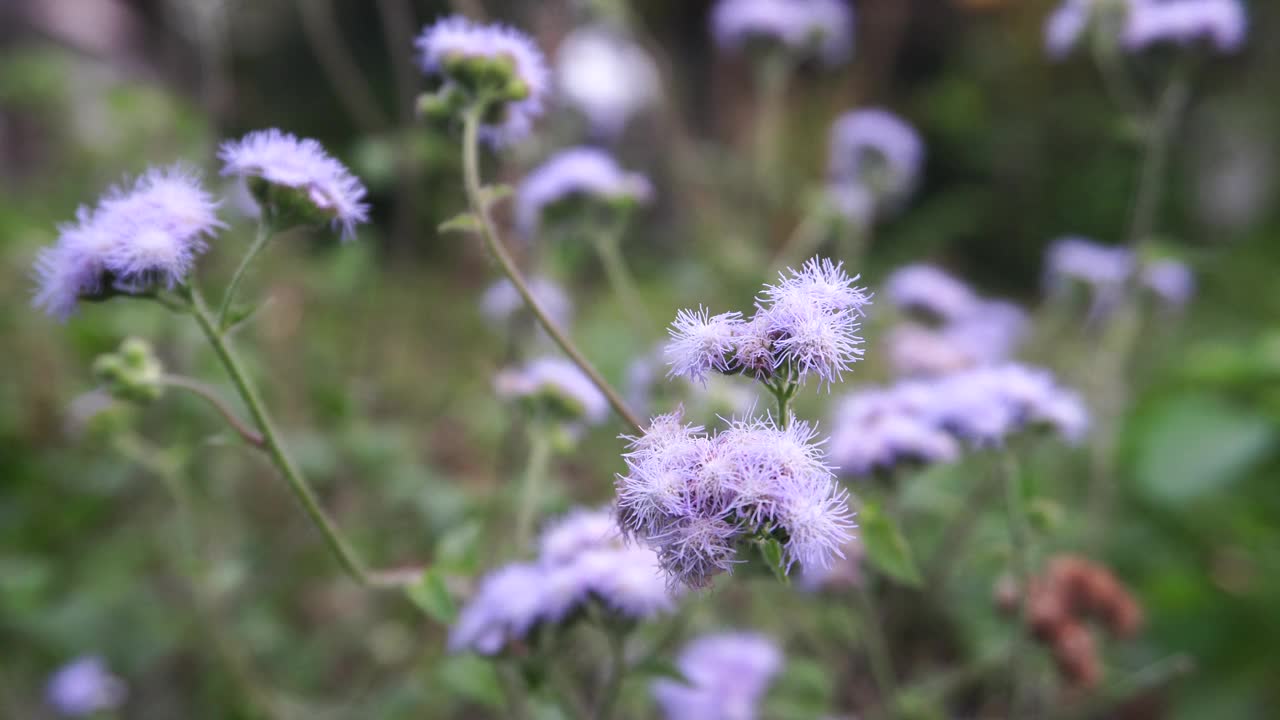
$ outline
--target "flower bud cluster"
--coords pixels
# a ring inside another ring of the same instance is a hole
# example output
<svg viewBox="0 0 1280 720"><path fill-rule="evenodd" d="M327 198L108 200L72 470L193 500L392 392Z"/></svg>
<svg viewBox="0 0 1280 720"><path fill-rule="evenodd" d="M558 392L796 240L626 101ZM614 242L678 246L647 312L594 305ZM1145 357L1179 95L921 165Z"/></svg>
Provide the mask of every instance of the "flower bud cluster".
<svg viewBox="0 0 1280 720"><path fill-rule="evenodd" d="M1101 666L1095 641L1086 623L1091 620L1102 625L1115 638L1128 638L1137 633L1143 623L1143 611L1137 601L1109 570L1086 558L1064 554L1051 558L1042 574L1031 581L1025 596L1016 585L1005 579L997 589L997 603L1001 609L1011 613L1022 603L1024 621L1035 638L1050 651L1062 677L1073 687L1087 689L1096 686L1101 677Z"/></svg>
<svg viewBox="0 0 1280 720"><path fill-rule="evenodd" d="M781 549L780 570L787 570L797 561L803 566L828 567L851 536L854 525L848 505L848 494L835 480L811 426L793 418L783 427L771 419L735 421L720 433L706 434L701 428L684 424L680 412L654 418L644 435L630 438L629 450L624 455L628 471L616 477L618 521L627 535L653 548L672 581L694 587L707 586L718 573L733 571L741 548L762 542L776 542Z"/></svg>

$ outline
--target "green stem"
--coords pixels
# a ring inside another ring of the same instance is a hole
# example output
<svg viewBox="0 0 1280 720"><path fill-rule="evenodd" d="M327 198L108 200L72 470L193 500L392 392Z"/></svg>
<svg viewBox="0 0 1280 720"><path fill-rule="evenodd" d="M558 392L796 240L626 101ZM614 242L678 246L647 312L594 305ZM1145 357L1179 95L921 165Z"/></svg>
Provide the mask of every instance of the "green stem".
<svg viewBox="0 0 1280 720"><path fill-rule="evenodd" d="M525 688L517 668L510 662L497 662L496 670L501 688L508 707L509 717L513 720L528 720L529 712Z"/></svg>
<svg viewBox="0 0 1280 720"><path fill-rule="evenodd" d="M237 290L253 261L266 245L272 234L269 223L264 219L259 222L255 239L253 243L242 259L231 279L224 293L217 315L217 326L220 331L227 329L230 310Z"/></svg>
<svg viewBox="0 0 1280 720"><path fill-rule="evenodd" d="M1020 590L1018 618L1025 617L1025 605L1030 586L1032 569L1031 548L1031 535L1022 502L1022 490L1017 460L1012 451L1005 451L1000 459L999 471L1003 479L1005 494L1005 506L1009 529L1013 562L1018 586ZM1016 634L1010 650L1010 676L1011 694L1010 717L1021 717L1025 689L1022 676L1025 663L1023 655L1026 645L1022 624L1017 624L1015 630Z"/></svg>
<svg viewBox="0 0 1280 720"><path fill-rule="evenodd" d="M778 174L781 168L781 147L787 83L791 70L789 59L781 52L774 52L758 60L756 71L756 82L759 95L758 115L755 126L755 170L757 182L770 205L775 199L780 185Z"/></svg>
<svg viewBox="0 0 1280 720"><path fill-rule="evenodd" d="M490 214L488 204L483 200L479 166L479 129L482 107L468 109L464 116L463 158L465 188L471 210L480 222L480 233L489 251L497 261L502 271L512 283L538 321L555 342L592 381L605 396L616 413L638 433L643 433L644 428L639 418L632 413L622 398L599 373L558 326L534 296L512 257L500 240Z"/></svg>
<svg viewBox="0 0 1280 720"><path fill-rule="evenodd" d="M605 680L591 717L595 720L606 720L612 716L613 709L618 699L626 671L625 642L625 634L618 629L605 627L609 648L609 657L606 673Z"/></svg>
<svg viewBox="0 0 1280 720"><path fill-rule="evenodd" d="M327 544L353 579L363 586L371 585L364 565L321 506L315 494L287 452L260 396L228 339L220 332L215 319L193 282L187 287L194 317L236 388L261 434L265 450L286 480L293 492L313 523L322 534Z"/></svg>
<svg viewBox="0 0 1280 720"><path fill-rule="evenodd" d="M516 518L515 547L519 550L527 547L532 534L533 520L551 456L552 444L548 429L541 426L540 420L535 418L530 426L529 439L529 453L525 470Z"/></svg>
<svg viewBox="0 0 1280 720"><path fill-rule="evenodd" d="M251 428L240 418L234 412L217 393L214 389L193 379L174 375L165 375L159 380L162 385L181 389L203 399L211 405L237 433L245 442L260 449L264 447L264 442L261 434Z"/></svg>
<svg viewBox="0 0 1280 720"><path fill-rule="evenodd" d="M1138 188L1130 224L1128 237L1131 248L1139 249L1149 238L1154 228L1155 218L1163 192L1169 153L1172 136L1190 97L1190 86L1184 69L1178 67L1161 97L1154 116L1146 127L1145 154L1140 173Z"/></svg>
<svg viewBox="0 0 1280 720"><path fill-rule="evenodd" d="M792 380L780 378L767 386L775 397L778 415L777 423L784 429L788 427L790 423L789 405L798 390L798 384Z"/></svg>
<svg viewBox="0 0 1280 720"><path fill-rule="evenodd" d="M1124 677L1118 679L1078 705L1071 706L1053 716L1065 720L1082 720L1106 715L1107 710L1124 701L1138 694L1158 687L1194 671L1194 662L1190 656L1183 654L1176 654L1156 661Z"/></svg>
<svg viewBox="0 0 1280 720"><path fill-rule="evenodd" d="M652 329L651 321L645 310L644 303L621 252L620 243L622 232L621 223L616 227L612 227L595 235L594 244L609 283L613 291L630 317L630 321L636 331L648 335Z"/></svg>
<svg viewBox="0 0 1280 720"><path fill-rule="evenodd" d="M892 661L889 650L889 645L881 625L881 618L878 607L868 581L864 579L856 588L856 593L864 623L864 645L884 715L892 716L896 695L895 682Z"/></svg>

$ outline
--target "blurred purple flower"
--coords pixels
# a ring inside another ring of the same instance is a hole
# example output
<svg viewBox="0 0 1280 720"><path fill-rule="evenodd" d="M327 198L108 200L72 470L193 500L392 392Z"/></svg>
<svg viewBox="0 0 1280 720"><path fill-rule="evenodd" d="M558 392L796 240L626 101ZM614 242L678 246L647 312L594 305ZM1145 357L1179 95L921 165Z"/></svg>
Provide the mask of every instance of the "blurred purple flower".
<svg viewBox="0 0 1280 720"><path fill-rule="evenodd" d="M60 668L49 678L45 691L46 702L60 715L67 717L79 717L116 709L123 703L127 693L125 683L109 672L102 658L86 655Z"/></svg>
<svg viewBox="0 0 1280 720"><path fill-rule="evenodd" d="M911 264L894 271L886 280L886 293L891 303L904 310L918 313L927 318L947 322L959 320L972 316L978 310L980 301L978 295L965 283L935 266L923 264Z"/></svg>
<svg viewBox="0 0 1280 720"><path fill-rule="evenodd" d="M1060 59L1066 56L1078 43L1090 24L1092 7L1094 0L1064 0L1046 19L1044 31L1046 50L1051 59Z"/></svg>
<svg viewBox="0 0 1280 720"><path fill-rule="evenodd" d="M877 107L847 112L832 125L829 147L829 173L832 184L866 188L874 199L876 208L885 209L894 207L909 195L917 185L923 167L925 151L923 142L914 128L889 111Z"/></svg>
<svg viewBox="0 0 1280 720"><path fill-rule="evenodd" d="M494 381L495 389L500 397L529 399L547 404L554 414L596 425L608 418L609 409L608 401L587 375L573 362L556 357L545 357L530 361L522 366L507 368L498 373Z"/></svg>
<svg viewBox="0 0 1280 720"><path fill-rule="evenodd" d="M951 462L960 457L961 447L951 435L922 416L906 402L906 397L891 390L870 389L856 392L845 397L836 407L830 449L832 462L843 474L857 476L866 475L878 470L889 470L903 463L929 464Z"/></svg>
<svg viewBox="0 0 1280 720"><path fill-rule="evenodd" d="M1190 44L1202 41L1209 43L1219 52L1235 52L1243 45L1247 29L1247 22L1244 9L1239 0L1130 0L1130 8L1123 34L1124 46L1130 50L1141 50L1160 43Z"/></svg>
<svg viewBox="0 0 1280 720"><path fill-rule="evenodd" d="M556 624L568 621L589 601L595 600L621 617L640 620L674 609L678 592L669 586L652 549L625 545L611 509L589 510L579 508L550 525L539 542L540 556L535 562L508 565L487 576L462 611L450 634L449 647L454 652L467 650L486 655L498 654L511 643L528 637L535 627L547 623Z"/></svg>
<svg viewBox="0 0 1280 720"><path fill-rule="evenodd" d="M677 666L689 684L665 679L653 682L652 691L667 720L752 720L757 717L758 706L774 676L781 670L784 658L776 644L764 636L752 633L734 632L703 636L688 644L678 657Z"/></svg>
<svg viewBox="0 0 1280 720"><path fill-rule="evenodd" d="M705 435L700 428L683 425L679 412L653 419L650 431L631 440L626 459L627 473L616 478L620 523L626 532L657 551L660 562L673 581L695 587L706 586L714 575L732 570L739 541L782 531L785 565L822 566L837 556L854 527L845 492L836 484L811 425L793 419L785 428L771 420L736 421L719 434Z"/></svg>
<svg viewBox="0 0 1280 720"><path fill-rule="evenodd" d="M503 278L486 289L480 301L480 308L483 315L494 323L506 323L515 315L526 309L524 300L510 280ZM552 280L541 276L533 276L527 279L530 292L558 326L564 327L571 323L573 312L572 301L562 288Z"/></svg>
<svg viewBox="0 0 1280 720"><path fill-rule="evenodd" d="M1167 258L1154 261L1144 265L1140 273L1141 283L1169 306L1180 307L1189 302L1195 291L1195 279L1190 269L1182 262Z"/></svg>
<svg viewBox="0 0 1280 720"><path fill-rule="evenodd" d="M1110 304L1123 289L1124 284L1134 271L1135 260L1131 251L1124 247L1105 246L1083 237L1069 236L1054 241L1049 247L1046 258L1046 284L1050 292L1062 292L1073 282L1082 283L1091 289L1097 301L1104 305Z"/></svg>
<svg viewBox="0 0 1280 720"><path fill-rule="evenodd" d="M660 93L658 71L652 59L640 46L603 27L584 27L573 30L561 43L556 54L555 69L557 86L562 96L586 116L595 131L608 137L614 137L620 134L631 117L658 100Z"/></svg>
<svg viewBox="0 0 1280 720"><path fill-rule="evenodd" d="M720 0L712 10L711 30L717 45L726 50L740 50L752 42L766 42L800 56L816 55L829 66L847 62L852 52L853 40L853 11L844 0Z"/></svg>
<svg viewBox="0 0 1280 720"><path fill-rule="evenodd" d="M520 99L506 100L491 116L487 116L480 129L482 137L493 145L502 146L521 140L531 132L534 120L543 113L543 100L551 81L544 57L530 37L519 30L500 24L481 25L461 16L450 16L426 27L415 41L422 70L429 75L439 77L447 83L457 84L459 79L451 76L451 64L472 59L507 62L522 91Z"/></svg>
<svg viewBox="0 0 1280 720"><path fill-rule="evenodd" d="M109 189L94 208L80 207L75 223L60 226L57 244L39 251L35 265L36 290L33 305L63 320L75 311L78 300L112 290L128 293L140 293L156 287L171 288L185 280L198 256L208 249L206 239L223 226L216 216L217 204L201 186L197 172L180 164L164 168L149 170L135 181Z"/></svg>
<svg viewBox="0 0 1280 720"><path fill-rule="evenodd" d="M645 176L623 170L612 156L598 148L578 147L561 151L531 172L521 183L517 190L515 204L516 224L524 235L531 236L536 232L545 211L556 204L573 199L588 199L604 203L624 202L642 204L651 200L652 187Z"/></svg>
<svg viewBox="0 0 1280 720"><path fill-rule="evenodd" d="M327 218L335 229L341 227L343 239L352 239L356 225L368 221L368 205L363 202L366 192L362 183L341 163L329 155L317 140L300 138L273 128L251 132L240 140L224 142L217 153L223 164L222 175L239 177L248 181L259 180L273 186L297 191L311 204L318 215Z"/></svg>

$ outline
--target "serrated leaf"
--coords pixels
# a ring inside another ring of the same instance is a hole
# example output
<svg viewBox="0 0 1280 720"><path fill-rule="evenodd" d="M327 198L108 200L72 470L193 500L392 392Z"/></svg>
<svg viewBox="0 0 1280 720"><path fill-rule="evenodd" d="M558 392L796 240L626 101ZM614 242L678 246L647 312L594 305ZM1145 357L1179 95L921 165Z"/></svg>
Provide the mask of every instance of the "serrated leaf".
<svg viewBox="0 0 1280 720"><path fill-rule="evenodd" d="M866 552L866 559L878 571L901 583L914 587L919 587L923 581L909 544L897 523L880 509L878 505L868 502L860 510L858 518L860 527L860 536Z"/></svg>
<svg viewBox="0 0 1280 720"><path fill-rule="evenodd" d="M427 615L441 624L448 625L452 623L456 616L457 612L456 606L448 590L443 575L439 569L434 568L424 571L419 581L406 589L407 596Z"/></svg>
<svg viewBox="0 0 1280 720"><path fill-rule="evenodd" d="M481 224L478 218L472 213L468 212L464 212L457 215L442 223L438 227L438 231L442 233L453 232L475 233L481 231Z"/></svg>

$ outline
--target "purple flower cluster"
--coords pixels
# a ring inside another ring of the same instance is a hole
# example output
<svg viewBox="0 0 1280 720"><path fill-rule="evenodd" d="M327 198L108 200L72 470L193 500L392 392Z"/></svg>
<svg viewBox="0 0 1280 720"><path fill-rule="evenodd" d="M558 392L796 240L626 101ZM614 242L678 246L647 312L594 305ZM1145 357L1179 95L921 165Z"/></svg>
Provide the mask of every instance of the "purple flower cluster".
<svg viewBox="0 0 1280 720"><path fill-rule="evenodd" d="M857 332L870 298L865 289L852 285L859 277L850 277L839 263L814 257L798 271L791 269L780 275L777 285L766 285L752 317L746 320L736 311L712 316L706 309L680 311L668 332L671 338L666 349L671 376L685 376L701 382L713 371L728 374L741 373L751 375L763 382L778 376L801 383L812 374L828 385L839 380L863 354Z"/></svg>
<svg viewBox="0 0 1280 720"><path fill-rule="evenodd" d="M60 715L66 717L81 717L114 710L122 704L127 693L126 684L110 672L101 658L86 655L60 668L49 679L45 689L45 701Z"/></svg>
<svg viewBox="0 0 1280 720"><path fill-rule="evenodd" d="M259 182L267 186L254 193L260 205L269 197L271 188L294 192L308 207L303 216L327 219L334 228L341 227L344 240L353 238L355 225L368 221L368 207L363 201L366 191L362 183L341 163L329 155L317 140L302 139L274 128L251 132L239 141L225 142L217 153L224 164L222 175L239 177L247 181L252 191ZM281 208L266 207L267 212L279 213Z"/></svg>
<svg viewBox="0 0 1280 720"><path fill-rule="evenodd" d="M525 303L523 298L509 279L503 278L486 289L480 301L480 308L483 315L494 323L503 323L508 321L515 315L525 309ZM541 276L533 276L528 279L528 287L534 297L560 328L567 326L573 318L573 304L566 292L556 282Z"/></svg>
<svg viewBox="0 0 1280 720"><path fill-rule="evenodd" d="M1031 428L1048 427L1072 444L1081 441L1088 429L1089 416L1078 394L1058 385L1049 371L1014 363L973 369L936 378L902 381L888 388L862 390L845 397L837 407L831 446L831 460L844 474L863 475L879 469L890 469L904 462L934 463L951 461L959 457L962 442L978 446L999 446L1010 436Z"/></svg>
<svg viewBox="0 0 1280 720"><path fill-rule="evenodd" d="M847 61L852 53L854 12L844 0L720 0L712 10L711 29L717 45L726 50L739 50L753 42L767 43L799 56L816 56L828 65L836 65Z"/></svg>
<svg viewBox="0 0 1280 720"><path fill-rule="evenodd" d="M658 71L653 61L642 47L603 27L585 27L573 31L561 43L556 53L555 71L557 88L562 96L585 115L596 132L612 138L621 133L632 116L654 103L660 96Z"/></svg>
<svg viewBox="0 0 1280 720"><path fill-rule="evenodd" d="M491 108L481 128L482 136L492 144L500 146L510 144L526 137L532 129L533 122L543 111L543 100L550 83L550 75L543 55L531 38L519 30L499 24L482 25L460 16L451 16L426 27L415 41L421 68L428 75L441 78L449 88L476 93L477 88L470 87L476 79L464 76L468 62L501 63L510 76L501 91L498 104ZM493 73L475 73L491 78Z"/></svg>
<svg viewBox="0 0 1280 720"><path fill-rule="evenodd" d="M646 619L674 609L677 590L668 587L653 550L624 544L612 511L579 509L569 513L545 531L539 542L539 556L534 562L511 564L483 578L474 597L462 610L450 634L449 645L453 652L468 650L485 655L496 655L511 643L526 638L538 625L569 623L589 602L598 602L608 611L630 619Z"/></svg>
<svg viewBox="0 0 1280 720"><path fill-rule="evenodd" d="M757 715L757 707L773 678L782 668L784 658L781 651L771 639L754 633L732 632L700 637L686 646L677 659L677 665L688 684L666 679L653 682L652 691L667 720L753 720Z"/></svg>
<svg viewBox="0 0 1280 720"><path fill-rule="evenodd" d="M195 171L180 165L150 170L135 181L110 189L94 208L80 207L75 222L61 226L56 244L39 252L35 265L37 287L33 304L62 320L74 313L78 300L111 292L140 293L156 287L171 288L183 282L191 270L197 257L208 249L206 239L223 225L216 216L217 203L204 190Z"/></svg>
<svg viewBox="0 0 1280 720"><path fill-rule="evenodd" d="M1130 50L1137 51L1162 43L1183 44L1206 42L1222 53L1238 51L1243 44L1247 29L1247 22L1243 6L1238 0L1130 0L1130 10L1123 34L1123 44Z"/></svg>
<svg viewBox="0 0 1280 720"><path fill-rule="evenodd" d="M826 566L838 555L854 527L845 492L834 479L811 425L793 419L781 428L771 419L734 421L726 430L708 435L699 427L683 424L681 412L655 417L645 435L629 438L626 474L616 476L618 519L626 534L656 549L661 565L674 581L694 587L705 587L716 574L733 570L739 545L753 540L775 539L783 545L783 565Z"/></svg>
<svg viewBox="0 0 1280 720"><path fill-rule="evenodd" d="M498 373L494 382L497 393L503 398L517 398L539 403L558 417L598 424L608 417L609 410L608 401L592 381L576 364L558 357L545 357L531 361L520 367L507 368Z"/></svg>
<svg viewBox="0 0 1280 720"><path fill-rule="evenodd" d="M524 235L534 235L545 213L561 203L577 200L589 200L605 204L625 203L638 204L650 201L653 191L648 179L641 175L623 170L612 156L600 149L588 147L576 147L559 152L530 173L521 183L517 191L515 203L516 224Z"/></svg>
<svg viewBox="0 0 1280 720"><path fill-rule="evenodd" d="M915 129L888 110L871 108L846 113L833 124L830 135L829 152L829 194L838 210L851 219L864 221L868 213L873 214L894 208L913 191L918 182L924 161L924 144Z"/></svg>
<svg viewBox="0 0 1280 720"><path fill-rule="evenodd" d="M1048 17L1045 24L1045 43L1048 54L1055 59L1064 57L1078 45L1085 34L1092 31L1119 35L1113 39L1128 51L1138 52L1155 45L1170 43L1183 45L1205 42L1220 52L1235 52L1243 45L1247 30L1247 18L1240 0L1064 0Z"/></svg>
<svg viewBox="0 0 1280 720"><path fill-rule="evenodd" d="M888 337L889 354L895 370L904 375L934 375L1008 360L1026 333L1029 324L1025 312L1011 303L984 299L963 282L940 269L930 265L908 265L894 272L887 280L886 291L893 304L923 321L911 322L895 328Z"/></svg>
<svg viewBox="0 0 1280 720"><path fill-rule="evenodd" d="M1136 275L1137 284L1148 290L1170 307L1181 307L1189 301L1195 290L1194 278L1189 268L1179 261L1167 258L1140 264L1132 251L1124 247L1108 246L1080 237L1064 237L1053 242L1047 252L1045 278L1046 287L1051 294L1059 294L1068 290L1073 283L1082 284L1090 290L1095 312L1104 311L1118 300L1130 279Z"/></svg>

